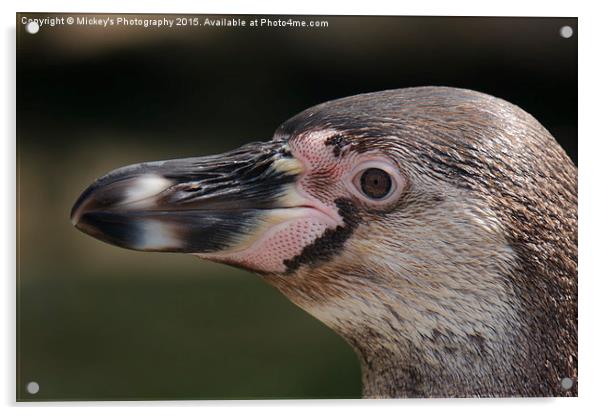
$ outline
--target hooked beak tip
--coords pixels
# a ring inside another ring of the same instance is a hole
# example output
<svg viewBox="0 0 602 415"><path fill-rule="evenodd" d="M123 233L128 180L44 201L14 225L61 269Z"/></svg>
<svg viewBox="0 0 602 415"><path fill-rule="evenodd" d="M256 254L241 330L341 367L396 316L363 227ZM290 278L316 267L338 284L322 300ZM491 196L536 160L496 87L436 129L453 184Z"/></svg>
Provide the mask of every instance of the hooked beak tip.
<svg viewBox="0 0 602 415"><path fill-rule="evenodd" d="M81 229L80 222L82 217L87 213L97 211L114 209L126 205L139 205L142 207L148 207L155 202L155 197L160 193L170 187L174 182L158 174L144 174L139 176L128 177L124 179L118 179L114 181L110 181L110 175L100 179L85 190L76 201L71 210L70 216L71 222L76 228Z"/></svg>
<svg viewBox="0 0 602 415"><path fill-rule="evenodd" d="M79 197L73 206L70 213L70 220L73 226L77 228L81 217L83 212L82 213L82 208L84 204L84 202L87 198L87 190L79 196Z"/></svg>

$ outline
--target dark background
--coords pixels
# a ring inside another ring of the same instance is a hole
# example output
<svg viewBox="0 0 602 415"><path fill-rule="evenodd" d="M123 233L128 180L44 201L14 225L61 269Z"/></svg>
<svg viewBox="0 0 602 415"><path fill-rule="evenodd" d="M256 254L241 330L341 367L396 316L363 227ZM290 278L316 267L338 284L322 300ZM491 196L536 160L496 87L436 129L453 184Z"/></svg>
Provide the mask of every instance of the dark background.
<svg viewBox="0 0 602 415"><path fill-rule="evenodd" d="M421 85L443 85L469 88L504 98L534 115L557 139L576 163L577 159L577 18L357 17L307 16L298 19L329 21L329 28L108 28L72 26L43 27L36 35L26 33L20 17L44 17L50 15L27 13L17 15L18 243L18 355L17 392L19 400L48 400L360 397L360 370L350 346L250 273L180 255L139 253L108 246L75 230L69 222L69 208L86 185L113 168L136 162L221 152L253 140L268 140L277 126L295 113L320 102L359 93ZM40 393L30 396L24 389L29 380L40 383ZM574 35L568 40L558 35L561 26L571 25Z"/></svg>

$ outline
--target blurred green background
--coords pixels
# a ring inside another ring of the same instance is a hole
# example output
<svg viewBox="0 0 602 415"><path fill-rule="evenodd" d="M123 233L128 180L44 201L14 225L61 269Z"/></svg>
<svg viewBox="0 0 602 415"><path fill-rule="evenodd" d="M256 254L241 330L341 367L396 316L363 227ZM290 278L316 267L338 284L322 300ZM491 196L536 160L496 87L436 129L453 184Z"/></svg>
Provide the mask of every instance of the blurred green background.
<svg viewBox="0 0 602 415"><path fill-rule="evenodd" d="M109 28L70 26L43 27L35 36L25 32L21 19L51 15L26 13L17 16L18 246L18 337L17 390L18 400L82 400L278 398L351 398L360 396L360 370L350 346L251 273L181 255L126 251L102 243L73 229L68 211L81 191L96 178L114 168L131 163L222 152L249 141L269 139L277 126L295 113L320 102L357 93L419 85L446 85L470 88L505 98L532 113L561 143L576 163L577 147L577 19L533 18L308 17L304 20L328 20L328 29L181 28L177 29ZM573 27L574 37L565 40L558 33L565 24ZM30 380L40 383L40 393L29 395L25 387Z"/></svg>

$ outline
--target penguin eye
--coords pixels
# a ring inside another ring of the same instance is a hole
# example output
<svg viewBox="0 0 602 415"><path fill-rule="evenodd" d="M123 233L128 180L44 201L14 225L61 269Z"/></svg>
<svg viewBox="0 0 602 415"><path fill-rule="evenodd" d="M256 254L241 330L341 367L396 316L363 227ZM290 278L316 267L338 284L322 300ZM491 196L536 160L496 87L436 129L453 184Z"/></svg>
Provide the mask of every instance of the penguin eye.
<svg viewBox="0 0 602 415"><path fill-rule="evenodd" d="M360 180L360 186L363 193L369 198L378 200L383 198L389 194L392 188L392 180L390 175L382 169L376 168L368 168L361 173Z"/></svg>
<svg viewBox="0 0 602 415"><path fill-rule="evenodd" d="M350 192L368 205L374 208L381 209L386 209L396 202L408 185L407 179L392 162L383 156L373 155L369 155L368 158L362 161L345 176L344 180Z"/></svg>

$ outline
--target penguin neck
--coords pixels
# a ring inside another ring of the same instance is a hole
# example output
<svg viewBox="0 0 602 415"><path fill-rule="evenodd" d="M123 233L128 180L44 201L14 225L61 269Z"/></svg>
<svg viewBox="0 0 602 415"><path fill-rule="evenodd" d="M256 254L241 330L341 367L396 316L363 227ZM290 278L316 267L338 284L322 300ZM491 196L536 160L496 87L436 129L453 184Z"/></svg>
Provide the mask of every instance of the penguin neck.
<svg viewBox="0 0 602 415"><path fill-rule="evenodd" d="M382 285L382 281L390 281L384 276L378 279L375 272L369 281L341 271L317 270L310 277L302 276L296 279L271 278L270 282L295 303L336 332L348 342L358 355L362 371L363 395L367 398L512 396L553 396L554 388L543 375L545 360L533 354L529 339L537 326L525 320L520 301L504 283L495 283L500 277L483 273L478 280L469 275L464 278L473 281L470 289L446 289L444 284L429 286L425 289L420 285ZM476 284L490 282L477 290ZM320 281L320 289L316 290L316 281ZM358 281L371 286L359 286ZM456 281L463 276L456 274Z"/></svg>
<svg viewBox="0 0 602 415"><path fill-rule="evenodd" d="M510 396L516 393L511 386L516 383L516 375L507 371L513 367L508 347L497 350L492 350L485 339L478 336L468 337L462 343L456 339L448 341L443 334L435 334L436 339L424 339L424 344L416 345L404 338L391 338L372 331L364 332L353 336L343 335L347 342L351 344L359 358L362 372L363 398L401 398L446 397Z"/></svg>
<svg viewBox="0 0 602 415"><path fill-rule="evenodd" d="M392 297L391 292L372 287L373 296L367 299L357 295L343 295L334 300L323 302L305 301L299 296L290 295L298 305L328 326L347 341L357 354L362 370L363 395L367 398L503 396L535 396L530 383L524 381L528 376L527 367L536 370L527 349L529 343L520 340L528 337L530 330L509 306L513 301L482 301L491 308L480 308L478 316L465 310L475 310L474 300L468 296L464 303L446 302L437 297L419 296L416 302L400 300L411 296L402 293Z"/></svg>

